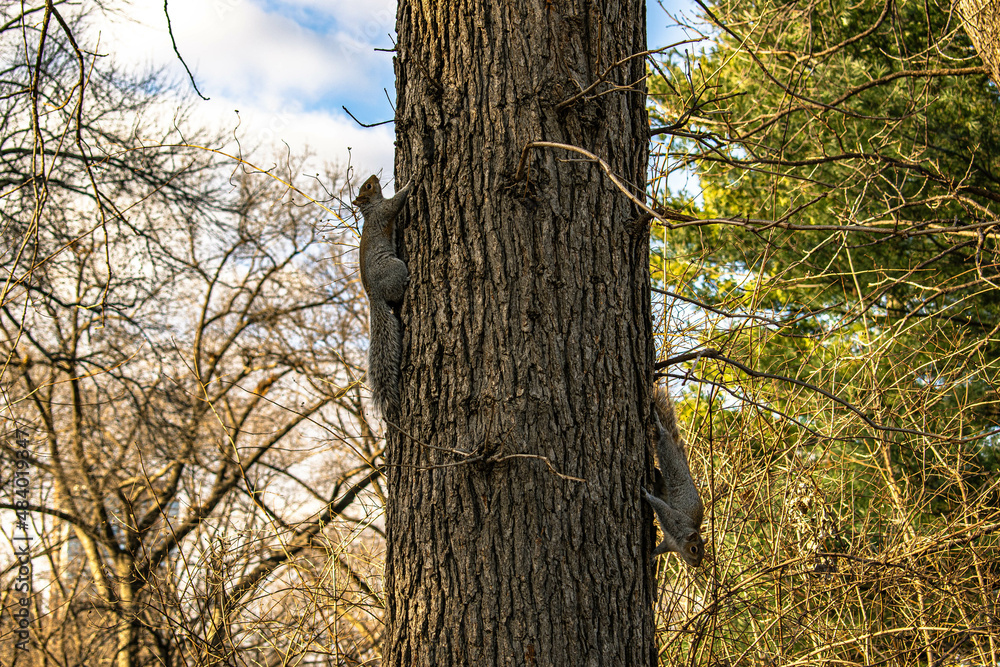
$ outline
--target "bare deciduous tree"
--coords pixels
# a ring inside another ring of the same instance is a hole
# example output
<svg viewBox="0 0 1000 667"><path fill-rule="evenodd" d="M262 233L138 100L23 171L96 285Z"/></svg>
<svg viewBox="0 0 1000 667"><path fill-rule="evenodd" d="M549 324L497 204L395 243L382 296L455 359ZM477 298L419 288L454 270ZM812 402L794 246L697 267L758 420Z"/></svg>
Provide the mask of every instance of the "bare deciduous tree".
<svg viewBox="0 0 1000 667"><path fill-rule="evenodd" d="M342 259L356 243L356 233L339 223L326 244L320 232L322 209L294 201L298 193L265 173L233 172L195 144L212 145L209 137L182 134L183 121L163 112L149 85L108 68L76 42L84 17L60 14L72 7L47 2L37 8L5 7L0 37L12 55L3 83L2 210L4 218L3 288L0 315L5 431L1 507L30 518L34 570L29 651L16 649L10 619L21 603L11 584L19 566L14 551L4 554L2 655L4 665L36 660L61 665L283 664L304 655L363 661L377 657L380 602L377 561L381 546L378 516L380 446L366 420L359 376L364 320L353 264ZM14 433L27 437L31 478L28 506L17 507ZM281 178L290 184L298 165L287 164Z"/></svg>

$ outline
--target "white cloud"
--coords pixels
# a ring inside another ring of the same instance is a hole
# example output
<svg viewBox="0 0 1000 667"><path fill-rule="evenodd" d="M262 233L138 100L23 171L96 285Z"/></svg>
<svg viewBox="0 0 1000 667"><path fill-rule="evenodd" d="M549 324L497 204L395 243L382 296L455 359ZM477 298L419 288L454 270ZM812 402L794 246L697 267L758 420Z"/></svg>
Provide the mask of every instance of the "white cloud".
<svg viewBox="0 0 1000 667"><path fill-rule="evenodd" d="M374 46L388 46L395 19L395 1L373 0L368 3L310 0L169 0L170 19L177 46L194 75L200 91L212 100L194 102L193 120L211 128L237 132L244 149L273 146L280 152L285 141L294 153L302 153L307 146L317 153L316 162L327 160L346 166L350 146L354 164L361 170L392 169L392 124L373 129L362 129L339 109L342 103L364 121L385 120L392 112L381 89L393 90L391 55L372 51ZM111 54L117 62L126 66L163 68L169 77L188 89L187 75L172 48L161 3L141 2L126 8L114 21L100 21L100 52Z"/></svg>
<svg viewBox="0 0 1000 667"><path fill-rule="evenodd" d="M200 0L175 0L171 9L178 46L199 77L203 77L209 86L221 89L227 94L301 95L307 98L339 89L347 90L368 83L366 73L378 70L386 58L374 53L370 46L351 34L340 31L331 34L312 31L286 16L266 11L247 0L230 7L225 0L206 3Z"/></svg>

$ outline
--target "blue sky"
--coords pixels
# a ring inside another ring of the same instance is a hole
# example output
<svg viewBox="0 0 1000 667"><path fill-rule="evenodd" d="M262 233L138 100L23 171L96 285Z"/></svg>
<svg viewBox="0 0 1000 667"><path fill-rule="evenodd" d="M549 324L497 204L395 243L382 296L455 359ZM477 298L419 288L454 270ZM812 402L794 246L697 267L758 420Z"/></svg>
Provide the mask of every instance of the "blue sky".
<svg viewBox="0 0 1000 667"><path fill-rule="evenodd" d="M373 50L393 46L396 0L205 0L169 0L171 21L178 47L195 74L199 88L211 100L194 102L194 118L202 124L231 131L238 125L243 146L260 146L262 156L279 149L286 142L295 154L310 148L316 153L316 170L324 160L345 165L349 158L360 171L392 170L393 130L391 124L371 129L361 128L341 110L344 105L364 123L390 119L393 113L384 89L394 98L394 81L391 54ZM127 19L100 26L100 52L113 54L118 61L137 67L162 67L169 77L191 90L172 50L160 2L139 2L126 9ZM651 49L684 38L663 10L693 15L691 0L647 0L648 40Z"/></svg>

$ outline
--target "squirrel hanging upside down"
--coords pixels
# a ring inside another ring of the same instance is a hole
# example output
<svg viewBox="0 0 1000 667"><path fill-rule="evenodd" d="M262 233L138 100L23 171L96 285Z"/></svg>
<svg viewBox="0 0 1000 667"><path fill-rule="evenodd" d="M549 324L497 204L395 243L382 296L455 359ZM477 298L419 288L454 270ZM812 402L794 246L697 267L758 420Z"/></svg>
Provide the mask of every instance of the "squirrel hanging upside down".
<svg viewBox="0 0 1000 667"><path fill-rule="evenodd" d="M663 539L653 552L654 556L673 550L691 567L700 567L704 554L704 544L700 531L703 518L703 506L689 469L672 402L665 389L655 388L653 406L658 435L656 454L658 468L654 480L654 494L643 489L644 497L652 506L659 520L663 534Z"/></svg>

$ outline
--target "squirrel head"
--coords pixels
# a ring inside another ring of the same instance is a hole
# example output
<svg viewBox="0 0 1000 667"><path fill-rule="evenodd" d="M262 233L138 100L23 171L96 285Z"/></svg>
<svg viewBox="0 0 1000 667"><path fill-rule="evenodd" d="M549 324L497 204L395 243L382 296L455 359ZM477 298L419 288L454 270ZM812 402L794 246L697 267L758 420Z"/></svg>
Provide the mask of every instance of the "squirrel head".
<svg viewBox="0 0 1000 667"><path fill-rule="evenodd" d="M359 191L358 195L352 203L354 206L362 206L371 202L382 198L381 189L378 176L372 175L364 182Z"/></svg>
<svg viewBox="0 0 1000 667"><path fill-rule="evenodd" d="M700 566L705 552L703 539L698 531L694 531L684 538L679 546L678 555L689 565L696 568Z"/></svg>

